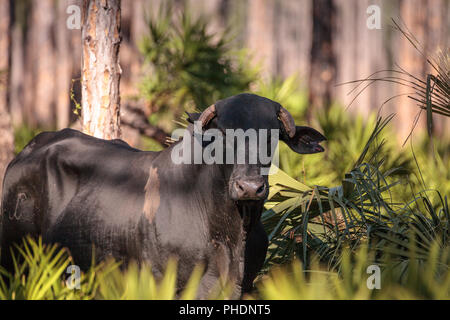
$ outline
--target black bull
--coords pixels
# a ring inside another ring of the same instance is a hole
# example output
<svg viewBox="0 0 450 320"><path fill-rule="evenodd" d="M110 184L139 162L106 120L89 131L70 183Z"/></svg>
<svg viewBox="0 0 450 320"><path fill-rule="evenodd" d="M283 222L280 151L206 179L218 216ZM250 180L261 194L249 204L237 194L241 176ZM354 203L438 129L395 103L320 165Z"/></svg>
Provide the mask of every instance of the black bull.
<svg viewBox="0 0 450 320"><path fill-rule="evenodd" d="M35 137L9 165L5 174L2 198L2 221L1 230L2 265L10 269L12 263L8 248L26 235L41 236L45 243L57 243L68 248L77 264L84 270L90 266L93 246L96 260L101 260L111 256L127 264L131 260L152 265L155 276L160 277L170 256L175 256L179 259L178 288L183 288L194 266L200 262L206 267L200 283L199 297L206 297L217 281L225 277L235 283L234 299L251 289L254 280L264 261L268 244L267 236L260 221L264 201L268 193L267 176L260 176L261 164L174 164L171 158L171 151L177 143L160 152L146 152L135 149L120 140L105 141L68 129L57 132L44 132ZM198 120L204 129L279 129L281 139L297 153L312 153L324 151L318 143L326 139L314 129L296 126L290 114L276 102L251 94L241 94L217 102L200 114L189 114L190 122Z"/></svg>

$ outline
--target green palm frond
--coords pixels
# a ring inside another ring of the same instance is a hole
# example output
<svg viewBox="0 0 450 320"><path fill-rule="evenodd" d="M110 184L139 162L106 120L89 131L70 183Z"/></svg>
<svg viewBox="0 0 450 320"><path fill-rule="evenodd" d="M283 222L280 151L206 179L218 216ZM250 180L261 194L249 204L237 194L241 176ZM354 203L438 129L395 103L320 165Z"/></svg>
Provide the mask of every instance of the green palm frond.
<svg viewBox="0 0 450 320"><path fill-rule="evenodd" d="M14 272L11 274L0 267L0 299L29 300L92 299L98 285L95 279L95 273L102 269L106 274L113 266L106 266L102 264L93 267L85 274L80 274L79 284L81 289L74 289L67 286L66 279L68 275L67 268L69 265L73 265L73 261L66 249L58 247L58 245L46 245L42 243L42 239L35 240L30 237L25 237L20 245L17 245L11 249L14 262Z"/></svg>
<svg viewBox="0 0 450 320"><path fill-rule="evenodd" d="M384 162L381 150L383 144L378 138L392 117L378 119L374 128L353 167L346 175L341 184L333 188L321 186L308 186L296 180L281 170L269 177L271 189L266 205L266 210L262 215L262 221L269 235L270 246L265 266L266 270L273 265L286 263L296 258L301 259L306 268L311 254L317 254L323 263L327 264L329 269L334 269L339 266L339 256L344 248L355 249L363 243L371 243L376 249L375 240L378 244L391 240L403 241L403 245L409 246L407 239L411 230L421 231L422 234L417 233L418 239L432 241L440 237L443 241L441 249L445 251L448 247L448 233L449 225L447 200L438 190L423 191L416 194L411 193L412 200L404 202L398 198L396 189L404 189L397 173L401 168L381 168ZM438 200L433 202L430 192L434 192ZM389 239L385 238L388 233Z"/></svg>
<svg viewBox="0 0 450 320"><path fill-rule="evenodd" d="M257 283L259 295L251 297L273 300L283 299L288 300L343 300L354 299L358 300L377 299L450 299L450 289L449 254L439 249L439 240L435 240L430 243L431 250L421 259L416 255L417 249L414 245L410 245L407 255L408 259L401 261L396 261L390 253L383 253L382 256L376 257L367 246L362 246L354 253L348 250L344 250L339 258L341 262L338 270L330 271L319 264L317 258L312 264L312 268L305 270L300 261L295 260L287 266L279 267L274 267L266 277ZM378 287L373 287L374 276L378 276Z"/></svg>

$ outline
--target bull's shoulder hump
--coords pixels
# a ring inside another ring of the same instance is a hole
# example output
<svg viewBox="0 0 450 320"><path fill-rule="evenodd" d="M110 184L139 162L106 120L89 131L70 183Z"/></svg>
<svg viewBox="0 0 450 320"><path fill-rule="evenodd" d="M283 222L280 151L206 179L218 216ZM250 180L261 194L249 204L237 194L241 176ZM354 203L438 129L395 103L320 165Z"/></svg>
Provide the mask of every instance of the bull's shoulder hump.
<svg viewBox="0 0 450 320"><path fill-rule="evenodd" d="M25 156L43 147L46 147L56 142L61 141L65 139L82 135L82 133L70 128L68 128L58 131L48 131L42 132L38 134L32 139L29 142L19 154L20 155Z"/></svg>
<svg viewBox="0 0 450 320"><path fill-rule="evenodd" d="M13 160L14 164L31 164L35 166L42 161L70 165L70 167L108 167L113 169L122 170L132 167L148 166L157 156L161 152L142 151L132 147L124 141L119 139L111 140L104 140L93 137L72 129L62 129L64 130L53 132L44 132L39 134L29 142L27 146Z"/></svg>
<svg viewBox="0 0 450 320"><path fill-rule="evenodd" d="M69 167L87 167L94 168L98 166L103 166L122 169L127 167L130 163L134 163L138 166L152 161L152 160L158 153L146 152L133 148L124 141L118 139L112 140L104 140L93 137L72 129L62 129L64 130L53 132L44 132L39 134L31 140L28 144L16 157L13 161L12 165L31 165L34 167L43 161L51 165L56 163L66 165ZM54 167L60 169L60 165Z"/></svg>
<svg viewBox="0 0 450 320"><path fill-rule="evenodd" d="M97 151L101 153L107 151L112 152L116 151L143 152L140 150L132 147L124 141L119 139L109 140L105 140L93 137L76 130L68 128L62 130L53 132L43 132L34 137L25 147L20 154L26 156L39 150L43 153L47 152L51 149L68 149L65 151L70 151L68 155L75 153L73 152Z"/></svg>

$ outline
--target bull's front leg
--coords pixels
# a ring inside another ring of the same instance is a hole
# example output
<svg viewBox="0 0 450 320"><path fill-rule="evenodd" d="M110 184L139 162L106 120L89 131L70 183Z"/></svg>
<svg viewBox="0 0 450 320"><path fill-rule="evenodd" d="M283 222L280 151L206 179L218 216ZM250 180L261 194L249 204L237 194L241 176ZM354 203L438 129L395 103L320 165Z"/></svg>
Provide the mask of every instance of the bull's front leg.
<svg viewBox="0 0 450 320"><path fill-rule="evenodd" d="M263 226L259 220L249 233L248 236L245 248L245 253L244 274L242 284L242 292L243 294L252 292L253 287L253 283L257 275L260 271L263 266L265 259L268 247L268 238Z"/></svg>
<svg viewBox="0 0 450 320"><path fill-rule="evenodd" d="M210 257L208 261L207 268L200 282L199 289L197 295L199 299L206 299L218 293L229 285L231 285L233 290L230 299L238 299L241 297L242 289L241 285L244 273L245 253L245 241L242 241L242 245L234 250L232 250L224 244L219 242L213 241Z"/></svg>

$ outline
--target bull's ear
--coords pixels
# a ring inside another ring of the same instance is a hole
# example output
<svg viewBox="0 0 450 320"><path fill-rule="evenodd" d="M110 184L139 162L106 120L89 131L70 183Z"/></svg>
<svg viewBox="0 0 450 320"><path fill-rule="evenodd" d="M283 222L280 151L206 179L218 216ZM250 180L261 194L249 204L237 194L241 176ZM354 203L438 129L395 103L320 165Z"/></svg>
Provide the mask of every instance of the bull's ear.
<svg viewBox="0 0 450 320"><path fill-rule="evenodd" d="M295 135L291 138L286 135L283 136L282 140L294 151L301 154L308 154L321 152L325 151L323 147L319 145L319 143L326 140L324 136L316 130L312 128L303 126L296 126L296 130Z"/></svg>
<svg viewBox="0 0 450 320"><path fill-rule="evenodd" d="M193 124L194 122L199 120L201 113L190 113L186 112L187 116L188 116L187 119L188 122Z"/></svg>

